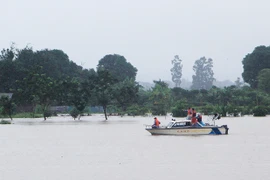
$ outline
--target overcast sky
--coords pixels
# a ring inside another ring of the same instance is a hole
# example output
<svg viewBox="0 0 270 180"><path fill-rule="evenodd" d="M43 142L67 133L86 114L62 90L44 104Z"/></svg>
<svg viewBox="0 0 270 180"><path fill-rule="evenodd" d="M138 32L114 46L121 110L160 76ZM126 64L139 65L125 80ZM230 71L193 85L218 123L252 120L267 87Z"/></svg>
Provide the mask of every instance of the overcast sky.
<svg viewBox="0 0 270 180"><path fill-rule="evenodd" d="M13 41L18 49L27 46L32 46L34 50L49 49L61 49L68 55L71 60L87 69L96 67L99 60L108 54L121 54L134 66L138 69L137 80L148 82L155 80L172 80L170 71L172 67L171 60L178 54L183 63L183 78L192 80L194 62L201 57L212 58L214 63L214 77L218 80L227 80L235 81L243 71L242 60L246 54L251 53L256 46L263 45L269 46L270 39L269 0L228 0L224 1L214 0L11 0L1 1L0 12L1 19L0 48L8 48Z"/></svg>

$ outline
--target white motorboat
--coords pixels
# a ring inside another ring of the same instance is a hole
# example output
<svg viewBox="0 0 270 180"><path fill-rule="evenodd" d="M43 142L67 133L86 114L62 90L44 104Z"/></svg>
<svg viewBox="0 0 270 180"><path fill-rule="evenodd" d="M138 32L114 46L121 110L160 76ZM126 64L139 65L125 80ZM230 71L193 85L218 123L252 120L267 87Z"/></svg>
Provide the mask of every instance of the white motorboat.
<svg viewBox="0 0 270 180"><path fill-rule="evenodd" d="M193 125L191 124L191 120L185 120L187 119L180 120L172 119L172 120L167 126L163 126L157 127L150 125L146 125L145 129L153 135L224 135L228 134L228 132L229 128L225 125L219 126L215 125L211 125L207 123L199 122ZM216 119L220 119L220 115L215 115L212 120L215 121Z"/></svg>

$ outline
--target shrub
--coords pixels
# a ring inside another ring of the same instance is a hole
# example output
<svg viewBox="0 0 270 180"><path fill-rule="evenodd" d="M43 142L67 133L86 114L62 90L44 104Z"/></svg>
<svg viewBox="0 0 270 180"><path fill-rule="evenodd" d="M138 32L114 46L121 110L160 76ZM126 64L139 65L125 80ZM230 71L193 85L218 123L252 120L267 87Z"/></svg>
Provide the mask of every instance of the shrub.
<svg viewBox="0 0 270 180"><path fill-rule="evenodd" d="M173 106L172 113L174 117L186 117L187 115L187 108L188 108L185 102L178 101L174 107Z"/></svg>
<svg viewBox="0 0 270 180"><path fill-rule="evenodd" d="M33 117L33 113L25 112L24 113L20 113L14 114L13 118L14 117L15 118L42 118L43 116L43 114L35 114L35 116Z"/></svg>
<svg viewBox="0 0 270 180"><path fill-rule="evenodd" d="M264 106L256 106L253 110L253 116L266 116L267 112L267 108Z"/></svg>
<svg viewBox="0 0 270 180"><path fill-rule="evenodd" d="M133 106L129 106L127 109L127 114L130 115L136 116L139 115L144 115L149 111L148 108L142 106L136 105L131 105Z"/></svg>
<svg viewBox="0 0 270 180"><path fill-rule="evenodd" d="M80 113L80 111L75 108L74 108L70 111L70 115L74 118L74 121L76 117L77 118Z"/></svg>
<svg viewBox="0 0 270 180"><path fill-rule="evenodd" d="M46 110L44 113L44 117L47 118L52 116L52 112L50 110Z"/></svg>

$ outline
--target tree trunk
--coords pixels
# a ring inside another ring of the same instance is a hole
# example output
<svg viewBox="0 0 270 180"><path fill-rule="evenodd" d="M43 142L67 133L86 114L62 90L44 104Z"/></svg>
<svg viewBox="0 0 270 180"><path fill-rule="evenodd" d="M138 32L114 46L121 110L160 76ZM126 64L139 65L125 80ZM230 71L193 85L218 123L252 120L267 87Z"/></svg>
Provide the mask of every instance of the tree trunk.
<svg viewBox="0 0 270 180"><path fill-rule="evenodd" d="M36 104L33 104L32 109L32 118L35 118L35 116Z"/></svg>
<svg viewBox="0 0 270 180"><path fill-rule="evenodd" d="M106 121L107 119L107 114L106 109L106 105L103 105L103 109L105 117Z"/></svg>
<svg viewBox="0 0 270 180"><path fill-rule="evenodd" d="M9 118L10 118L12 122L13 119L12 118L11 111L9 114Z"/></svg>
<svg viewBox="0 0 270 180"><path fill-rule="evenodd" d="M46 120L46 113L48 105L45 104L43 108L41 109L43 109L43 113L44 121Z"/></svg>

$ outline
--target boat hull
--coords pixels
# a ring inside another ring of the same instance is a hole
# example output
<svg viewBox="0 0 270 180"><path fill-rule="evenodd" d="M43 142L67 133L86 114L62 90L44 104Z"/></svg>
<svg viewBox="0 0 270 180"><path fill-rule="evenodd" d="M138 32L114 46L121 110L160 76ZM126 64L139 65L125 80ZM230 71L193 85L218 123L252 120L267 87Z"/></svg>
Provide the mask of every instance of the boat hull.
<svg viewBox="0 0 270 180"><path fill-rule="evenodd" d="M222 125L224 126L217 126L199 127L191 127L167 128L147 128L145 129L153 135L223 135L228 134L228 129L226 125Z"/></svg>

